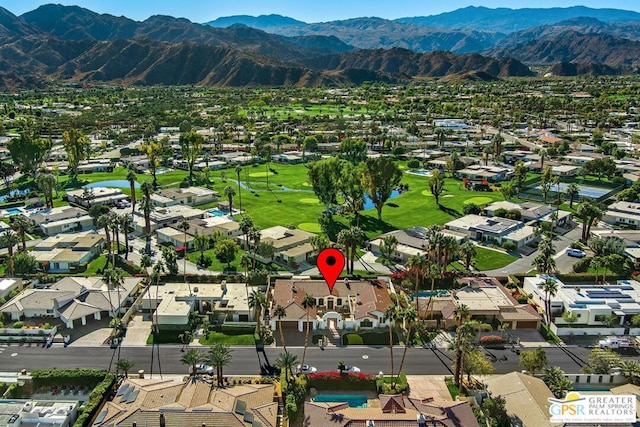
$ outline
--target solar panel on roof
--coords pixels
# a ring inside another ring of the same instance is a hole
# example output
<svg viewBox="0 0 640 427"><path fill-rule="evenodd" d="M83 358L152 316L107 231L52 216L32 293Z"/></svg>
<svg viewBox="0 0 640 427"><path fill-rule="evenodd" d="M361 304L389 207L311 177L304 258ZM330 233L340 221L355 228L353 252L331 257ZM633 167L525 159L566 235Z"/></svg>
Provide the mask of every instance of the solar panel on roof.
<svg viewBox="0 0 640 427"><path fill-rule="evenodd" d="M133 392L133 388L130 388L123 394L121 398L120 403L124 403L129 397L132 392Z"/></svg>
<svg viewBox="0 0 640 427"><path fill-rule="evenodd" d="M236 406L234 411L239 414L244 414L246 410L246 404L244 401L240 400L239 399L236 403Z"/></svg>
<svg viewBox="0 0 640 427"><path fill-rule="evenodd" d="M244 416L243 420L248 423L252 423L254 418L252 413L248 412L247 411L244 415Z"/></svg>
<svg viewBox="0 0 640 427"><path fill-rule="evenodd" d="M122 396L129 388L129 384L123 384L118 390L116 396Z"/></svg>
<svg viewBox="0 0 640 427"><path fill-rule="evenodd" d="M99 414L94 422L94 424L98 424L102 422L105 418L108 412L107 410L102 410Z"/></svg>
<svg viewBox="0 0 640 427"><path fill-rule="evenodd" d="M252 424L252 427L262 427L262 424L259 422L254 420Z"/></svg>
<svg viewBox="0 0 640 427"><path fill-rule="evenodd" d="M127 403L131 403L135 402L136 399L139 393L139 391L133 391L129 396L126 402Z"/></svg>

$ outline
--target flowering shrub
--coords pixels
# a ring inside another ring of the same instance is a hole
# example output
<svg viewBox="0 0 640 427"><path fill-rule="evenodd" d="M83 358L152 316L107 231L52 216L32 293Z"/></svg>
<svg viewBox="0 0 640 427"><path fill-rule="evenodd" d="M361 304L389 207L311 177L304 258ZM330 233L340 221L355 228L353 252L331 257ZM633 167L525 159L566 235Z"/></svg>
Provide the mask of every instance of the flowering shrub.
<svg viewBox="0 0 640 427"><path fill-rule="evenodd" d="M483 345L501 344L504 343L504 339L501 336L497 335L487 335L480 338L480 343Z"/></svg>
<svg viewBox="0 0 640 427"><path fill-rule="evenodd" d="M337 389L341 390L358 389L368 389L375 390L376 386L375 376L373 375L360 373L342 373L330 371L310 374L307 374L307 378L308 386L311 387L321 389Z"/></svg>

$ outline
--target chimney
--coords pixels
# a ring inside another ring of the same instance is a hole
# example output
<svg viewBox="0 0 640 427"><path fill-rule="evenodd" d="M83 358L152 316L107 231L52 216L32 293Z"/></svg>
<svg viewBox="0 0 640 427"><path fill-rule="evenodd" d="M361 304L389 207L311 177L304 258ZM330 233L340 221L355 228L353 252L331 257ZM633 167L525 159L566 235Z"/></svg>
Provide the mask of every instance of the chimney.
<svg viewBox="0 0 640 427"><path fill-rule="evenodd" d="M427 421L425 416L423 415L425 414L419 413L421 414L417 415L417 425L420 427L426 427L426 425Z"/></svg>
<svg viewBox="0 0 640 427"><path fill-rule="evenodd" d="M375 422L372 420L368 420L366 424L366 427L375 427Z"/></svg>
<svg viewBox="0 0 640 427"><path fill-rule="evenodd" d="M166 423L164 414L162 413L160 413L159 420L159 426L162 427L166 427Z"/></svg>

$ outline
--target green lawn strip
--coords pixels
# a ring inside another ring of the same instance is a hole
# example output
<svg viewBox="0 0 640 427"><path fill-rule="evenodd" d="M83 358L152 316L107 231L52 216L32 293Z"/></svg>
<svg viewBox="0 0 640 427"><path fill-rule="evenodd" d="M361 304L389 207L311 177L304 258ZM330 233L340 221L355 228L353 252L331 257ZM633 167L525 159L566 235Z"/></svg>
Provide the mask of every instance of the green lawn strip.
<svg viewBox="0 0 640 427"><path fill-rule="evenodd" d="M509 254L477 246L476 249L476 256L474 259L474 265L477 270L481 271L498 269L514 262L517 258Z"/></svg>
<svg viewBox="0 0 640 427"><path fill-rule="evenodd" d="M389 331L384 331L376 332L372 331L368 332L348 333L342 336L342 340L345 345L372 345L370 346L379 345L389 345ZM399 340L396 332L394 330L393 335L393 340L394 344L398 344Z"/></svg>
<svg viewBox="0 0 640 427"><path fill-rule="evenodd" d="M91 261L87 267L87 268L83 275L90 276L96 276L100 275L106 264L107 257L106 255L102 255L97 258Z"/></svg>
<svg viewBox="0 0 640 427"><path fill-rule="evenodd" d="M254 345L255 343L253 334L239 334L237 335L225 334L221 332L210 332L205 336L204 336L199 339L199 343L203 345L223 344L234 345Z"/></svg>
<svg viewBox="0 0 640 427"><path fill-rule="evenodd" d="M211 259L211 264L206 268L213 271L244 271L240 264L242 257L245 252L241 249L238 250L234 259L230 264L232 268L229 268L227 263L222 263L215 255L214 249L209 249L203 253L205 257ZM188 260L195 264L197 264L200 258L200 251L195 251L187 254ZM182 259L178 259L178 266L184 261Z"/></svg>

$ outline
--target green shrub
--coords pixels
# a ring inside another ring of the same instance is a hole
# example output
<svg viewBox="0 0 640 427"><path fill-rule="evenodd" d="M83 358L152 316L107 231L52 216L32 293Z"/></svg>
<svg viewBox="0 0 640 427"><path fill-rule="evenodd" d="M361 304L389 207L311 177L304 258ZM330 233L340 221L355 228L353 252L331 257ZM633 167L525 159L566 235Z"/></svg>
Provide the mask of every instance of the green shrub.
<svg viewBox="0 0 640 427"><path fill-rule="evenodd" d="M12 327L15 329L19 329L23 328L24 324L24 322L22 321L17 321L15 322L14 322Z"/></svg>
<svg viewBox="0 0 640 427"><path fill-rule="evenodd" d="M87 427L97 411L102 405L104 401L108 396L116 380L116 375L112 373L106 373L106 374L101 382L95 386L89 396L89 400L81 407L78 417L72 427Z"/></svg>
<svg viewBox="0 0 640 427"><path fill-rule="evenodd" d="M91 369L69 369L67 370L36 370L31 373L33 380L34 388L56 386L69 386L74 385L94 387L104 379L107 374L105 370Z"/></svg>
<svg viewBox="0 0 640 427"><path fill-rule="evenodd" d="M590 266L591 262L593 258L589 257L584 257L586 258L579 259L573 266L573 271L576 273L583 273L587 272Z"/></svg>
<svg viewBox="0 0 640 427"><path fill-rule="evenodd" d="M503 242L502 246L506 251L511 252L515 251L517 249L517 245L513 242L509 241L504 241L506 242Z"/></svg>
<svg viewBox="0 0 640 427"><path fill-rule="evenodd" d="M407 163L407 167L410 169L418 169L420 166L420 162L418 159L412 158Z"/></svg>
<svg viewBox="0 0 640 427"><path fill-rule="evenodd" d="M347 334L346 337L347 341L347 345L363 345L364 343L363 338L360 336L356 334Z"/></svg>
<svg viewBox="0 0 640 427"><path fill-rule="evenodd" d="M464 204L463 208L463 212L465 215L474 214L479 214L481 211L481 207L473 203L467 203L469 204Z"/></svg>
<svg viewBox="0 0 640 427"><path fill-rule="evenodd" d="M517 296L516 300L521 304L526 304L528 300L528 296L526 295L521 294Z"/></svg>

